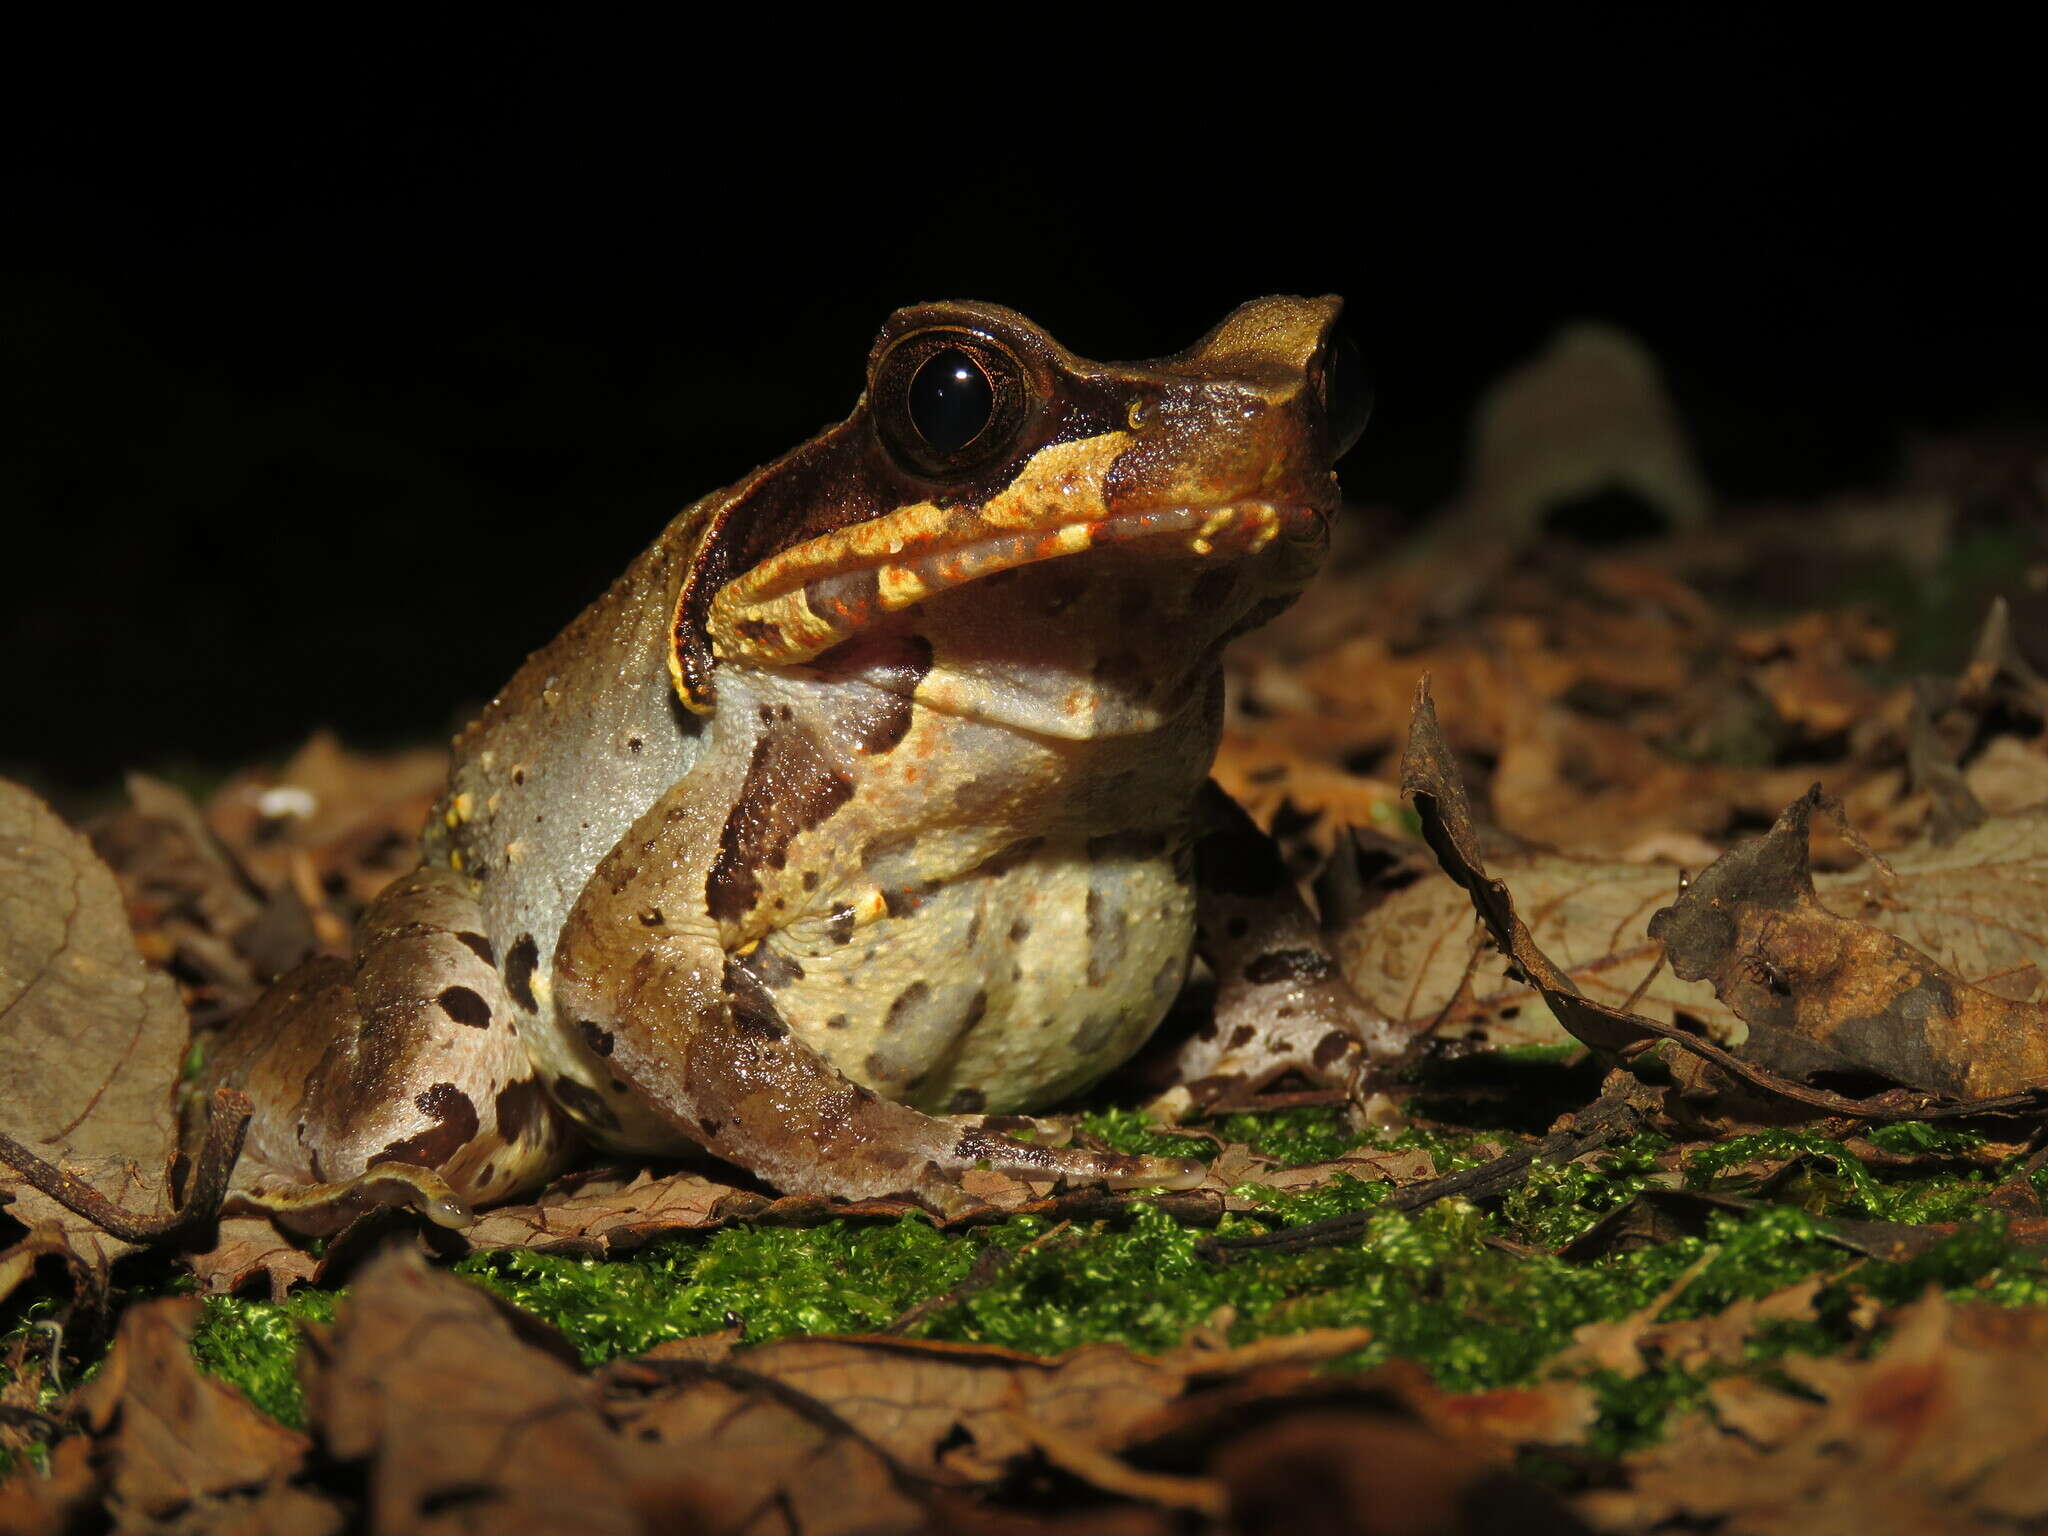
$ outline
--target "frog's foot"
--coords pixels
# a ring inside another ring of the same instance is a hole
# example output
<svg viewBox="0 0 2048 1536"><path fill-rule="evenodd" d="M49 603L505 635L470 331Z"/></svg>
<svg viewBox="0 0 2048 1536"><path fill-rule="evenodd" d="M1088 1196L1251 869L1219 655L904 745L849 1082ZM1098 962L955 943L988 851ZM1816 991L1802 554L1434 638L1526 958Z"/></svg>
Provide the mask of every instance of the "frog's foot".
<svg viewBox="0 0 2048 1536"><path fill-rule="evenodd" d="M981 1205L962 1185L966 1175L985 1169L1029 1182L1106 1185L1113 1189L1193 1187L1206 1175L1201 1161L1033 1143L978 1126L957 1124L883 1097L846 1077L784 1024L767 989L742 964L724 963L721 992L714 1000L700 994L705 968L686 966L642 974L613 1008L583 992L558 951L557 990L583 1018L604 1009L598 1024L614 1040L607 1064L653 1109L686 1136L787 1193L855 1199L909 1195L946 1216Z"/></svg>
<svg viewBox="0 0 2048 1536"><path fill-rule="evenodd" d="M1344 979L1320 926L1302 899L1273 842L1212 782L1203 810L1209 827L1198 847L1198 947L1217 979L1213 1023L1179 1045L1172 1062L1175 1075L1182 1083L1226 1077L1252 1093L1291 1073L1311 1083L1346 1089L1360 1106L1371 1105L1388 1074L1412 1054L1414 1035L1365 1005Z"/></svg>
<svg viewBox="0 0 2048 1536"><path fill-rule="evenodd" d="M537 1187L568 1162L574 1139L536 1080L515 1026L515 1010L472 899L458 875L423 868L387 887L364 915L352 960L314 960L285 978L216 1041L189 1102L203 1105L218 1086L247 1092L255 1109L229 1199L273 1213L299 1231L330 1227L370 1205L410 1205L444 1226L463 1223L469 1206L504 1200Z"/></svg>

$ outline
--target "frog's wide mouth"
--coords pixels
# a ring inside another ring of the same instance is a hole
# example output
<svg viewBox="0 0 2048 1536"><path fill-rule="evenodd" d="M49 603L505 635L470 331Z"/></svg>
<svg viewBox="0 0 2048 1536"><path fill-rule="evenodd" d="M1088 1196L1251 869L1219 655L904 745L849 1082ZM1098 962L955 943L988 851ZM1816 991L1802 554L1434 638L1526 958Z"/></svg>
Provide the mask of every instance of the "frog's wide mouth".
<svg viewBox="0 0 2048 1536"><path fill-rule="evenodd" d="M808 660L881 619L948 590L1009 570L1111 547L1171 557L1225 560L1260 554L1276 543L1304 549L1302 580L1312 571L1328 529L1324 513L1306 504L1244 499L1217 506L1177 506L1131 511L1037 527L1004 526L977 514L940 514L928 507L910 508L808 541L772 557L718 590L710 606L707 625L715 655L762 665L794 665Z"/></svg>

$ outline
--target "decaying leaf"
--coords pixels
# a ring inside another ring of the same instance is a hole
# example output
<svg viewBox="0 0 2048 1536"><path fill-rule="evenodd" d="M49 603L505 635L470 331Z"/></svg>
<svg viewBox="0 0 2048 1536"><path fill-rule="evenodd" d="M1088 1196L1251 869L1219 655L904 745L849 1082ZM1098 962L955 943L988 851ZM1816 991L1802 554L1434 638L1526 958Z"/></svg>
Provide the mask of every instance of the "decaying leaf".
<svg viewBox="0 0 2048 1536"><path fill-rule="evenodd" d="M94 1436L107 1500L126 1527L158 1529L157 1523L177 1516L209 1529L248 1514L249 1499L275 1493L300 1470L310 1446L305 1436L282 1426L249 1403L237 1390L197 1369L188 1342L202 1310L198 1300L183 1298L138 1304L125 1312L114 1348L98 1375L76 1394L76 1406ZM328 1505L326 1521L304 1529L339 1529L339 1515Z"/></svg>
<svg viewBox="0 0 2048 1536"><path fill-rule="evenodd" d="M198 1280L202 1293L231 1295L261 1276L265 1278L272 1301L281 1301L294 1284L313 1279L320 1269L317 1261L282 1232L265 1216L226 1217L217 1223L215 1241L203 1251L181 1255L181 1260Z"/></svg>
<svg viewBox="0 0 2048 1536"><path fill-rule="evenodd" d="M307 1386L309 1416L329 1456L361 1469L369 1528L380 1532L529 1531L639 1532L621 1446L597 1408L585 1380L563 1355L528 1342L486 1294L407 1255L383 1255L364 1270L330 1334L316 1336ZM536 1321L527 1336L546 1331Z"/></svg>
<svg viewBox="0 0 2048 1536"><path fill-rule="evenodd" d="M1901 1313L1896 1332L1869 1360L1791 1359L1782 1364L1791 1381L1781 1386L1751 1378L1717 1385L1708 1411L1692 1416L1662 1444L1623 1462L1623 1487L1582 1495L1578 1507L1602 1529L1632 1532L1711 1528L1767 1536L1818 1531L1893 1533L2007 1531L2035 1528L2048 1513L2048 1311L1955 1304L1933 1294Z"/></svg>
<svg viewBox="0 0 2048 1536"><path fill-rule="evenodd" d="M1698 876L1678 901L1652 918L1649 932L1664 943L1674 972L1685 979L1710 979L1717 994L1752 1026L1746 1055L1791 1076L1823 1071L1875 1073L1904 1085L1960 1098L1990 1097L2048 1087L2048 1008L1978 988L1900 937L1829 911L1816 894L1808 854L1809 822L1821 798L1814 792L1791 804L1767 836L1739 845ZM2048 903L2037 898L2010 916L2039 912L2048 929ZM2048 881L2036 875L2029 882L2048 893ZM2048 822L2029 817L2030 831Z"/></svg>
<svg viewBox="0 0 2048 1536"><path fill-rule="evenodd" d="M712 1532L788 1531L806 1536L836 1536L925 1529L930 1519L924 1491L858 1431L856 1424L794 1393L780 1393L761 1382L706 1368L643 1396L619 1385L608 1399L608 1411L621 1436L620 1451L639 1489L642 1509L689 1512L694 1529Z"/></svg>
<svg viewBox="0 0 2048 1536"><path fill-rule="evenodd" d="M737 1353L730 1362L754 1377L774 1381L857 1422L863 1434L905 1467L950 1482L990 1482L1033 1451L1040 1438L1020 1427L1020 1420L1063 1434L1081 1435L1094 1447L1114 1451L1145 1420L1197 1381L1228 1379L1267 1365L1334 1358L1369 1343L1369 1329L1315 1330L1230 1350L1189 1348L1158 1356L1140 1355L1118 1345L1090 1345L1050 1360L996 1347L894 1339L791 1339Z"/></svg>
<svg viewBox="0 0 2048 1536"><path fill-rule="evenodd" d="M175 1144L172 1093L186 1045L187 1025L173 983L144 964L131 933L117 884L86 842L24 789L0 781L0 1042L8 1067L0 1077L0 1128L35 1155L60 1166L127 1211L151 1216L169 1212L165 1173ZM116 1240L0 1167L0 1187L16 1197L7 1214L25 1226L54 1221L75 1249L101 1269L133 1246Z"/></svg>

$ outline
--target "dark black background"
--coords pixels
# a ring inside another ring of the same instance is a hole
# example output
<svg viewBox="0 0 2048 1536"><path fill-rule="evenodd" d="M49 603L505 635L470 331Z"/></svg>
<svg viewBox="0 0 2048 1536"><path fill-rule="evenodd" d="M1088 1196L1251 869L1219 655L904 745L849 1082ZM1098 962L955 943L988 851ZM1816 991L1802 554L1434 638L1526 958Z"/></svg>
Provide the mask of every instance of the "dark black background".
<svg viewBox="0 0 2048 1536"><path fill-rule="evenodd" d="M1326 39L1213 40L1199 64L1044 57L1012 81L943 62L849 64L828 88L785 71L768 52L565 77L534 35L518 72L480 58L402 84L281 55L260 72L79 79L31 103L9 145L9 236L0 263L9 424L0 479L7 514L0 768L64 790L165 761L232 765L330 722L358 742L417 740L449 728L612 577L675 509L844 413L858 391L867 338L890 307L932 297L988 297L1024 309L1081 353L1118 358L1178 350L1239 300L1265 291L1340 291L1379 381L1380 411L1345 473L1349 494L1419 520L1455 489L1466 419L1478 389L1567 318L1598 314L1638 330L1664 361L1718 491L1736 500L1883 484L1907 431L2039 416L2048 397L2038 359L2047 310L2026 226L2040 211L2040 147L2023 83L1996 76L1997 39L1971 39L1958 59L1911 47L1877 66L1821 50L1793 58L1746 37L1642 39L1632 60L1511 59L1475 73L1447 43L1428 57Z"/></svg>

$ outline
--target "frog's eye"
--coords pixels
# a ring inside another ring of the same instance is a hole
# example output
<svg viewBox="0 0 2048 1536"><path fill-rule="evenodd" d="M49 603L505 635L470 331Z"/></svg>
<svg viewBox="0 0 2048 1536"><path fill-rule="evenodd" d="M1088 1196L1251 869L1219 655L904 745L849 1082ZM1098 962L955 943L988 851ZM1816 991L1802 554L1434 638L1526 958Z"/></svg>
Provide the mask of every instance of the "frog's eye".
<svg viewBox="0 0 2048 1536"><path fill-rule="evenodd" d="M970 352L950 346L928 356L909 381L906 404L911 423L924 443L938 454L951 456L968 447L987 427L993 414L994 388Z"/></svg>
<svg viewBox="0 0 2048 1536"><path fill-rule="evenodd" d="M872 398L877 429L898 458L920 474L943 478L984 466L1010 449L1033 409L1034 392L1026 369L1007 349L986 334L938 328L904 337L883 356L875 370Z"/></svg>
<svg viewBox="0 0 2048 1536"><path fill-rule="evenodd" d="M1326 347L1321 364L1319 387L1328 431L1331 460L1339 459L1355 444L1365 427L1374 403L1373 388L1361 354L1350 337L1340 332Z"/></svg>

